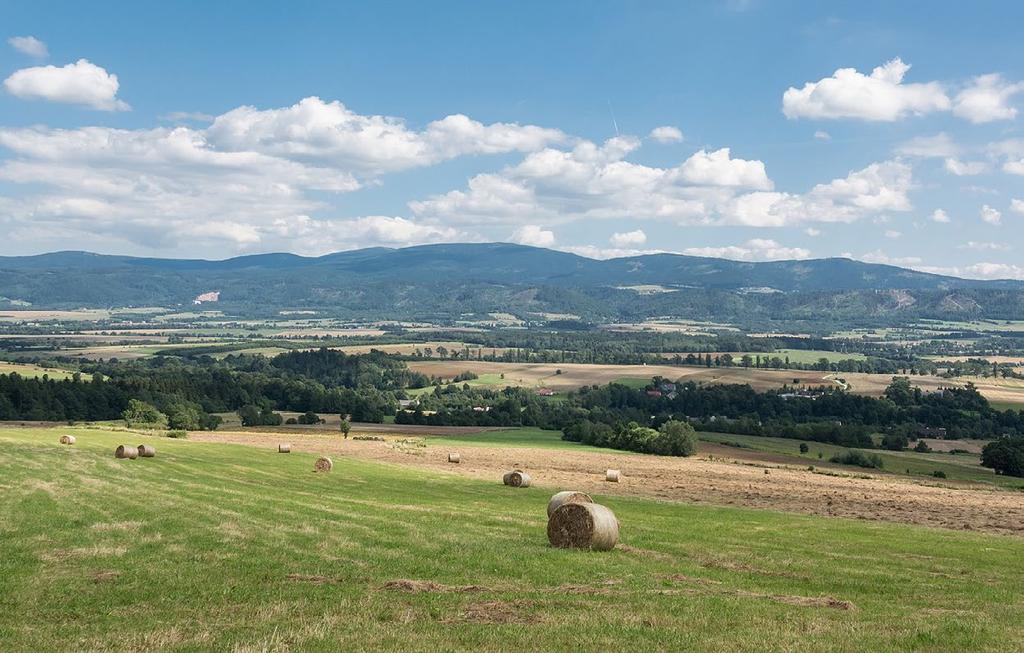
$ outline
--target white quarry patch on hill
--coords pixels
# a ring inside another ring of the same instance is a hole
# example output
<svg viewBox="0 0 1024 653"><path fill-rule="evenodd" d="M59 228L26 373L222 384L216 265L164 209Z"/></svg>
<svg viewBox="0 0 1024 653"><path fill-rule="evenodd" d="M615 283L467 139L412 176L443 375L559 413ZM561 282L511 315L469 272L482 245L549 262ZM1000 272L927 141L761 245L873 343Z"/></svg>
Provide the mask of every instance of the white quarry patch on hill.
<svg viewBox="0 0 1024 653"><path fill-rule="evenodd" d="M197 296L192 302L197 305L208 302L218 302L219 300L220 290L216 291L211 291L203 293Z"/></svg>

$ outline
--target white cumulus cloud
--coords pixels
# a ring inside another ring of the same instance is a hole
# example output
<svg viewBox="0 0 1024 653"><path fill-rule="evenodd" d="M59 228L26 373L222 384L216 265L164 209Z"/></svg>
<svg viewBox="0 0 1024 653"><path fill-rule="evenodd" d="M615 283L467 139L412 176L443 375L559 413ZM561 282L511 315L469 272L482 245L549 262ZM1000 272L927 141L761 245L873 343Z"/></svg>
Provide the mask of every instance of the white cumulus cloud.
<svg viewBox="0 0 1024 653"><path fill-rule="evenodd" d="M8 39L7 41L10 46L22 53L35 58L44 59L49 56L48 50L46 44L33 36L16 36Z"/></svg>
<svg viewBox="0 0 1024 653"><path fill-rule="evenodd" d="M1015 212L1020 214L1024 214L1024 200L1015 198L1011 200L1011 210Z"/></svg>
<svg viewBox="0 0 1024 653"><path fill-rule="evenodd" d="M717 247L693 247L682 250L685 255L718 258L723 258L744 261L790 260L810 258L809 250L797 247L785 247L773 240L767 239L751 239L740 245Z"/></svg>
<svg viewBox="0 0 1024 653"><path fill-rule="evenodd" d="M948 267L932 266L914 266L921 271L964 278L983 279L1013 279L1024 280L1024 267L1012 264L989 262L982 262L963 266L952 266Z"/></svg>
<svg viewBox="0 0 1024 653"><path fill-rule="evenodd" d="M953 114L974 123L985 123L1000 120L1011 120L1016 117L1018 110L1009 104L1012 97L1024 91L1024 82L1012 83L1005 80L998 74L986 74L974 78L971 84L959 92L954 99Z"/></svg>
<svg viewBox="0 0 1024 653"><path fill-rule="evenodd" d="M515 231L512 235L512 241L524 245L547 248L553 246L556 239L554 233L537 225L524 225Z"/></svg>
<svg viewBox="0 0 1024 653"><path fill-rule="evenodd" d="M645 244L647 240L647 234L642 230L638 229L633 231L620 233L615 233L610 237L609 242L613 247L622 249L641 246Z"/></svg>
<svg viewBox="0 0 1024 653"><path fill-rule="evenodd" d="M103 111L124 111L130 109L128 104L117 98L119 87L117 75L108 73L105 69L92 63L85 59L81 59L74 63L59 67L51 65L26 68L16 71L3 82L7 92L22 99L40 99L54 102L79 105Z"/></svg>
<svg viewBox="0 0 1024 653"><path fill-rule="evenodd" d="M978 175L984 173L988 170L988 166L984 161L969 162L965 162L955 158L947 158L944 163L945 169L951 174L958 176L969 176Z"/></svg>
<svg viewBox="0 0 1024 653"><path fill-rule="evenodd" d="M660 143L677 143L684 141L684 136L682 132L679 128L672 126L660 126L651 130L649 137L654 140Z"/></svg>
<svg viewBox="0 0 1024 653"><path fill-rule="evenodd" d="M760 161L752 161L731 158L729 147L710 152L702 150L694 154L681 165L677 173L682 180L695 185L744 187L759 190L771 190L773 186L766 173L764 164Z"/></svg>
<svg viewBox="0 0 1024 653"><path fill-rule="evenodd" d="M931 215L931 220L937 223L950 223L951 220L946 211L942 209L936 209Z"/></svg>
<svg viewBox="0 0 1024 653"><path fill-rule="evenodd" d="M53 243L48 247L65 249L85 242L122 251L156 251L206 255L289 248L299 251L480 239L476 236L427 217L372 216L340 219L334 217L334 196L376 184L388 172L429 165L461 155L478 155L543 148L550 140L567 140L560 131L503 123L483 124L458 114L430 123L422 130L409 129L401 119L359 115L338 103L309 98L290 107L261 112L246 106L219 116L177 114L166 118L189 122L173 127L134 130L96 127L73 129L0 127L0 182L23 187L17 197L0 197L3 211L0 227L10 242ZM514 196L502 191L503 201Z"/></svg>
<svg viewBox="0 0 1024 653"><path fill-rule="evenodd" d="M876 250L866 253L858 258L860 261L870 263L906 267L919 265L922 261L919 257L907 256L909 257L894 257L890 256L881 250Z"/></svg>
<svg viewBox="0 0 1024 653"><path fill-rule="evenodd" d="M936 111L949 110L951 103L942 86L936 82L904 84L902 80L911 67L898 57L872 70L871 75L865 75L852 68L837 69L832 76L813 82L806 82L802 88L790 87L783 95L783 112L789 118L851 118L872 121L894 121L910 115L922 115Z"/></svg>
<svg viewBox="0 0 1024 653"><path fill-rule="evenodd" d="M224 150L255 151L273 155L309 159L375 174L429 165L464 155L535 151L549 144L567 140L566 135L557 130L528 125L505 123L484 124L458 113L430 123L421 131L410 129L402 119L387 116L358 114L338 101L326 102L317 97L308 97L290 107L262 110L249 106L243 106L216 117L205 133L212 145Z"/></svg>
<svg viewBox="0 0 1024 653"><path fill-rule="evenodd" d="M980 213L980 218L986 223L999 226L1002 220L1002 215L1000 211L986 204L982 206Z"/></svg>

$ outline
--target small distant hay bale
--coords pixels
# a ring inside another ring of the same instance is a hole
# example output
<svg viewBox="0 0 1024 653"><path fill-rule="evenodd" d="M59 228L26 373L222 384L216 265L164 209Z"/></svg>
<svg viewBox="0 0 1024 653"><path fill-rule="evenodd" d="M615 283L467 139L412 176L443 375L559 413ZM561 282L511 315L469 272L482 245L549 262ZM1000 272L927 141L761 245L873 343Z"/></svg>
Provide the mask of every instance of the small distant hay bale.
<svg viewBox="0 0 1024 653"><path fill-rule="evenodd" d="M278 446L278 453L290 453L291 447L290 443L280 443Z"/></svg>
<svg viewBox="0 0 1024 653"><path fill-rule="evenodd" d="M461 462L461 457L459 453L448 453L448 462L451 463L456 463L456 464Z"/></svg>
<svg viewBox="0 0 1024 653"><path fill-rule="evenodd" d="M71 435L62 435L60 438L60 444L67 445L71 445L75 444L76 440L75 436Z"/></svg>
<svg viewBox="0 0 1024 653"><path fill-rule="evenodd" d="M520 470L514 470L503 475L503 483L508 486L525 488L530 486L531 478L527 473Z"/></svg>
<svg viewBox="0 0 1024 653"><path fill-rule="evenodd" d="M612 511L606 507L595 503L565 503L550 516L547 531L550 544L557 548L566 548L589 549L600 551L611 550L617 544L619 536L619 524Z"/></svg>
<svg viewBox="0 0 1024 653"><path fill-rule="evenodd" d="M608 469L606 472L606 482L613 482L617 483L620 479L620 470Z"/></svg>
<svg viewBox="0 0 1024 653"><path fill-rule="evenodd" d="M316 460L314 467L315 472L330 472L333 467L333 462L331 458L327 457L321 457Z"/></svg>
<svg viewBox="0 0 1024 653"><path fill-rule="evenodd" d="M586 493L575 491L561 491L552 496L547 507L547 514L549 519L556 510L563 505L569 503L593 503L592 498Z"/></svg>
<svg viewBox="0 0 1024 653"><path fill-rule="evenodd" d="M115 451L115 458L122 459L130 459L134 460L138 457L139 453L137 448L122 444L117 447Z"/></svg>
<svg viewBox="0 0 1024 653"><path fill-rule="evenodd" d="M145 444L140 444L137 448L139 458L140 457L155 457L155 449L153 446Z"/></svg>

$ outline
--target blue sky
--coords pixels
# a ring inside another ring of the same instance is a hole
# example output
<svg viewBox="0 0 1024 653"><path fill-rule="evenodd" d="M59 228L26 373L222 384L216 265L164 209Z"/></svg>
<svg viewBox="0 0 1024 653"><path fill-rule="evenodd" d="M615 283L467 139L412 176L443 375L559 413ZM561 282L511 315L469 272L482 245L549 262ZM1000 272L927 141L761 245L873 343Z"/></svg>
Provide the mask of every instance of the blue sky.
<svg viewBox="0 0 1024 653"><path fill-rule="evenodd" d="M663 250L750 260L842 256L970 276L1024 278L1019 249L1024 243L1024 5L1015 2L937 3L828 3L739 0L731 2L520 2L508 7L478 3L186 3L4 3L0 9L0 203L1 255L80 248L107 253L218 258L268 250L315 254L355 247L453 241L518 241L603 257Z"/></svg>

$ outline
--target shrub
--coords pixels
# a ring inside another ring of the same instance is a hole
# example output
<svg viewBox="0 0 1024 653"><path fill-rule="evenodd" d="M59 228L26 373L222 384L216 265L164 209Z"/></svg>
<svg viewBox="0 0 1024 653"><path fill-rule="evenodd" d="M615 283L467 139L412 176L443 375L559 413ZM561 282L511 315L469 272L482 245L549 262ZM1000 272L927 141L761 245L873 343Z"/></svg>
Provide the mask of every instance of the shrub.
<svg viewBox="0 0 1024 653"><path fill-rule="evenodd" d="M880 445L885 449L895 451L900 451L904 449L909 445L909 441L906 435L899 433L889 433L884 436Z"/></svg>
<svg viewBox="0 0 1024 653"><path fill-rule="evenodd" d="M282 416L274 411L268 406L259 406L250 404L242 407L237 411L243 426L278 426L282 424L283 420Z"/></svg>
<svg viewBox="0 0 1024 653"><path fill-rule="evenodd" d="M981 459L982 466L993 469L998 474L1019 477L1024 477L1024 436L1013 436L1011 437L1004 437L989 443L983 449Z"/></svg>
<svg viewBox="0 0 1024 653"><path fill-rule="evenodd" d="M929 453L933 450L922 440L919 440L914 448L914 452L925 453Z"/></svg>
<svg viewBox="0 0 1024 653"><path fill-rule="evenodd" d="M697 438L694 428L688 423L675 420L671 420L664 423L660 428L657 435L651 444L648 452L664 455L681 456L691 456L696 452Z"/></svg>
<svg viewBox="0 0 1024 653"><path fill-rule="evenodd" d="M312 425L321 423L322 421L319 415L312 411L308 411L300 416L296 420L298 424L307 425Z"/></svg>
<svg viewBox="0 0 1024 653"><path fill-rule="evenodd" d="M298 420L294 417L290 417L285 420L285 424L288 425L294 425L298 424Z"/></svg>
<svg viewBox="0 0 1024 653"><path fill-rule="evenodd" d="M122 417L129 427L138 425L151 426L165 426L167 423L167 417L153 406L137 399L133 399L129 401L128 406L122 413Z"/></svg>
<svg viewBox="0 0 1024 653"><path fill-rule="evenodd" d="M934 477L943 479L947 478L947 476L945 472L941 470L937 470L932 473L933 478Z"/></svg>
<svg viewBox="0 0 1024 653"><path fill-rule="evenodd" d="M864 468L883 468L884 464L881 458L876 454L866 454L860 451L852 450L830 457L830 462L839 464L863 467Z"/></svg>
<svg viewBox="0 0 1024 653"><path fill-rule="evenodd" d="M805 443L801 443L799 446L799 450L801 454L807 454L809 450L809 446Z"/></svg>
<svg viewBox="0 0 1024 653"><path fill-rule="evenodd" d="M177 439L188 439L188 431L179 429L175 429L167 432L167 437Z"/></svg>

